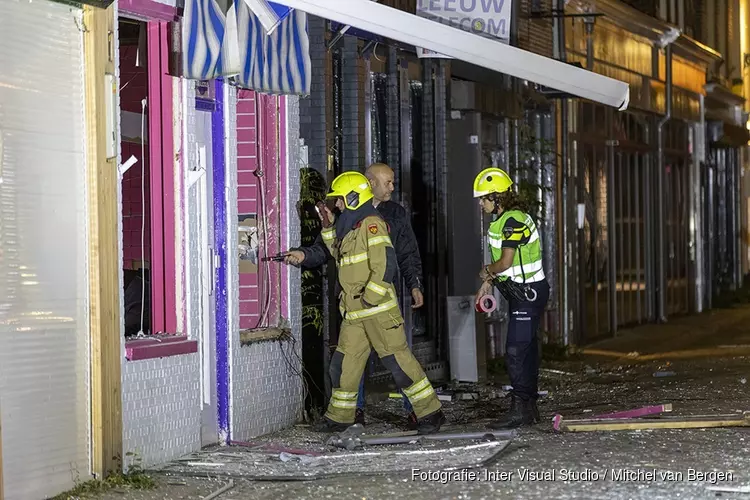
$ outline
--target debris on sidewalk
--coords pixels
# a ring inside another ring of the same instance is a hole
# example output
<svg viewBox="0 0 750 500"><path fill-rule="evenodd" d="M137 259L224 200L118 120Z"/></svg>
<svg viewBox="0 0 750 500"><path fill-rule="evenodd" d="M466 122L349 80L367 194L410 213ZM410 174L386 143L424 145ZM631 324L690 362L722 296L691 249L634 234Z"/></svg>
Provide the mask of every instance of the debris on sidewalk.
<svg viewBox="0 0 750 500"><path fill-rule="evenodd" d="M649 419L637 418L627 418L605 419L599 418L572 420L564 420L562 416L558 414L553 417L553 428L557 431L584 432L593 431L640 430L667 429L712 428L723 427L750 427L750 412L745 412L742 416L734 415L701 416L687 417L662 417Z"/></svg>
<svg viewBox="0 0 750 500"><path fill-rule="evenodd" d="M414 463L414 457L419 456L420 465L436 470L457 469L479 467L496 459L499 454L509 446L510 440L495 440L459 446L445 446L447 441L432 440L418 441L417 446L404 447L397 444L372 450L353 452L340 450L332 453L313 455L297 455L284 452L277 454L256 450L244 451L229 461L224 455L217 461L221 446L189 454L190 461L178 460L152 468L150 472L165 474L169 476L210 477L226 477L238 479L272 481L303 481L329 478L346 475L357 477L372 475L385 475L412 470ZM510 433L490 433L502 438ZM412 438L423 438L416 435Z"/></svg>
<svg viewBox="0 0 750 500"><path fill-rule="evenodd" d="M203 498L203 500L212 500L218 497L230 489L234 488L234 482L231 478L226 484L209 495Z"/></svg>
<svg viewBox="0 0 750 500"><path fill-rule="evenodd" d="M539 370L540 374L551 374L556 375L571 376L575 376L575 374L573 373L560 370L544 368L540 368Z"/></svg>
<svg viewBox="0 0 750 500"><path fill-rule="evenodd" d="M455 383L444 387L436 388L436 393L440 401L450 402L461 401L469 401L492 400L505 395L498 391L493 386L480 384L467 384Z"/></svg>
<svg viewBox="0 0 750 500"><path fill-rule="evenodd" d="M653 376L657 378L668 377L676 376L676 372L672 371L658 371L653 373Z"/></svg>
<svg viewBox="0 0 750 500"><path fill-rule="evenodd" d="M666 412L672 412L672 404L664 404L662 405L648 406L636 409L604 414L594 416L593 419L600 419L635 418L650 415L658 414Z"/></svg>
<svg viewBox="0 0 750 500"><path fill-rule="evenodd" d="M505 385L502 387L503 391L509 392L513 390L513 386L509 385ZM537 393L539 397L544 397L548 396L549 392L545 390L546 391L538 391Z"/></svg>
<svg viewBox="0 0 750 500"><path fill-rule="evenodd" d="M517 436L516 431L489 431L458 433L439 433L423 435L418 435L416 431L409 431L395 434L365 435L363 426L355 424L344 431L330 437L327 441L327 445L352 451L363 448L364 446L379 445L414 444L423 444L427 441L477 440L511 440Z"/></svg>
<svg viewBox="0 0 750 500"><path fill-rule="evenodd" d="M720 493L733 493L750 494L750 486L731 487L729 486L708 486L705 490Z"/></svg>

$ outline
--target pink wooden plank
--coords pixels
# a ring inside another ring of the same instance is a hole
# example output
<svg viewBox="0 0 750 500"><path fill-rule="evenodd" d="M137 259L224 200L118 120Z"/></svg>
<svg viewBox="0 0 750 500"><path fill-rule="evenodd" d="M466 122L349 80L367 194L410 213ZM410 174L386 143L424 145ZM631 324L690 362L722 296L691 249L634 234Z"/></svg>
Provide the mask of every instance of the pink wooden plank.
<svg viewBox="0 0 750 500"><path fill-rule="evenodd" d="M240 89L238 93L238 98L244 100L254 100L256 95L255 91L247 89Z"/></svg>
<svg viewBox="0 0 750 500"><path fill-rule="evenodd" d="M248 186L252 187L256 189L258 184L257 177L252 172L240 171L238 169L238 178L237 176L239 186Z"/></svg>
<svg viewBox="0 0 750 500"><path fill-rule="evenodd" d="M118 5L118 10L122 13L126 13L133 14L144 17L152 21L160 20L169 22L177 20L178 15L177 8L154 0L119 0Z"/></svg>
<svg viewBox="0 0 750 500"><path fill-rule="evenodd" d="M246 131L250 130L254 130L256 126L256 118L254 114L246 113L238 113L237 118L237 124L238 130Z"/></svg>
<svg viewBox="0 0 750 500"><path fill-rule="evenodd" d="M253 300L244 300L239 302L239 309L240 315L258 315L260 311L259 301Z"/></svg>
<svg viewBox="0 0 750 500"><path fill-rule="evenodd" d="M257 287L258 283L258 273L239 273L239 283L240 287Z"/></svg>
<svg viewBox="0 0 750 500"><path fill-rule="evenodd" d="M648 406L636 409L598 415L591 418L601 419L637 418L644 416L672 411L672 404L664 404L662 405L658 405Z"/></svg>
<svg viewBox="0 0 750 500"><path fill-rule="evenodd" d="M148 99L150 112L148 121L149 129L149 160L152 167L150 173L150 184L152 188L150 193L152 240L152 246L155 250L155 258L150 259L151 269L151 314L152 332L162 332L166 331L164 300L165 292L165 283L164 264L160 252L164 247L163 218L163 200L162 167L163 158L162 115L158 111L162 101L161 50L161 27L159 22L148 22L147 27L148 69ZM171 118L166 124L171 124Z"/></svg>
<svg viewBox="0 0 750 500"><path fill-rule="evenodd" d="M245 99L239 99L237 107L237 113L248 115L253 115L255 112L255 100Z"/></svg>
<svg viewBox="0 0 750 500"><path fill-rule="evenodd" d="M254 201L258 199L258 187L254 186L247 186L240 185L238 188L238 200L243 201Z"/></svg>
<svg viewBox="0 0 750 500"><path fill-rule="evenodd" d="M245 158L252 158L257 157L258 149L257 145L253 143L249 143L245 142L246 143L238 143L238 156Z"/></svg>
<svg viewBox="0 0 750 500"><path fill-rule="evenodd" d="M258 166L257 158L238 158L238 172L254 172Z"/></svg>
<svg viewBox="0 0 750 500"><path fill-rule="evenodd" d="M259 316L253 316L241 315L239 321L239 326L241 330L247 330L255 328L258 322Z"/></svg>
<svg viewBox="0 0 750 500"><path fill-rule="evenodd" d="M130 361L159 358L198 352L198 342L194 340L188 340L186 336L180 336L178 337L161 337L158 339L153 339L126 341L125 347L126 353L126 358Z"/></svg>
<svg viewBox="0 0 750 500"><path fill-rule="evenodd" d="M238 214L256 214L258 206L257 201L253 200L247 201L238 201Z"/></svg>

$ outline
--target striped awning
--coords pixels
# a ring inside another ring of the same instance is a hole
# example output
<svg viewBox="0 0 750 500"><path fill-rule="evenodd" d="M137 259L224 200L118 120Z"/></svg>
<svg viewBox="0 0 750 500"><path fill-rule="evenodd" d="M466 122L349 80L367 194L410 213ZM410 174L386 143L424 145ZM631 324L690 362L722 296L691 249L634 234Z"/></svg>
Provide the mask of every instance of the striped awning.
<svg viewBox="0 0 750 500"><path fill-rule="evenodd" d="M264 93L308 95L310 91L310 60L306 13L293 9L278 24L271 34L267 34L259 19L250 8L245 0L185 0L182 32L183 46L183 76L188 79L207 80L219 77L235 76L241 86Z"/></svg>

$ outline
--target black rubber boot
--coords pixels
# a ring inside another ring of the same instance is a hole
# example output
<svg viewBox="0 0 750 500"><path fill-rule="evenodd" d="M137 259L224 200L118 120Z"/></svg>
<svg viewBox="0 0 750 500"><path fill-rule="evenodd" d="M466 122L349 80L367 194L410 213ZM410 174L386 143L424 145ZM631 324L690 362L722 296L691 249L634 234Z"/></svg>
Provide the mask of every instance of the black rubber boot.
<svg viewBox="0 0 750 500"><path fill-rule="evenodd" d="M328 433L342 432L354 424L349 424L339 423L331 420L326 417L325 416L322 420L311 426L311 429L313 432Z"/></svg>
<svg viewBox="0 0 750 500"><path fill-rule="evenodd" d="M535 399L534 399L527 402L528 406L530 407L531 413L533 417L533 423L537 424L541 422L540 414L538 408L537 403Z"/></svg>
<svg viewBox="0 0 750 500"><path fill-rule="evenodd" d="M501 418L487 425L492 429L510 429L525 426L533 425L534 421L534 415L528 401L524 401L516 396L512 396L511 407Z"/></svg>
<svg viewBox="0 0 750 500"><path fill-rule="evenodd" d="M446 421L446 419L441 409L434 413L423 418L417 421L417 433L420 435L437 433Z"/></svg>
<svg viewBox="0 0 750 500"><path fill-rule="evenodd" d="M414 411L413 411L408 414L407 419L407 428L411 430L417 430L419 426L418 420Z"/></svg>
<svg viewBox="0 0 750 500"><path fill-rule="evenodd" d="M365 426L365 414L363 409L359 408L357 408L355 414L355 423L360 425Z"/></svg>

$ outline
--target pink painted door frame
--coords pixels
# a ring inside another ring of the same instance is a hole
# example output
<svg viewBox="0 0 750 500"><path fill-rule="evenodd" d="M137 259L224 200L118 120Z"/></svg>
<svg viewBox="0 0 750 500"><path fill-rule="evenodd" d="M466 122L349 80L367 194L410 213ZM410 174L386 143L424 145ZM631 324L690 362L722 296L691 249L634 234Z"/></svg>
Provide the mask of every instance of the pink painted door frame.
<svg viewBox="0 0 750 500"><path fill-rule="evenodd" d="M151 303L152 333L177 333L176 283L175 216L175 196L173 138L173 95L172 78L169 74L169 23L161 21L149 21L147 25L148 71L148 93L147 112L149 128L148 132L150 169L151 241L151 259L150 264L151 286Z"/></svg>
<svg viewBox="0 0 750 500"><path fill-rule="evenodd" d="M119 0L118 4L118 8L120 15L131 15L151 21L175 21L178 17L178 9L171 5L154 0Z"/></svg>

